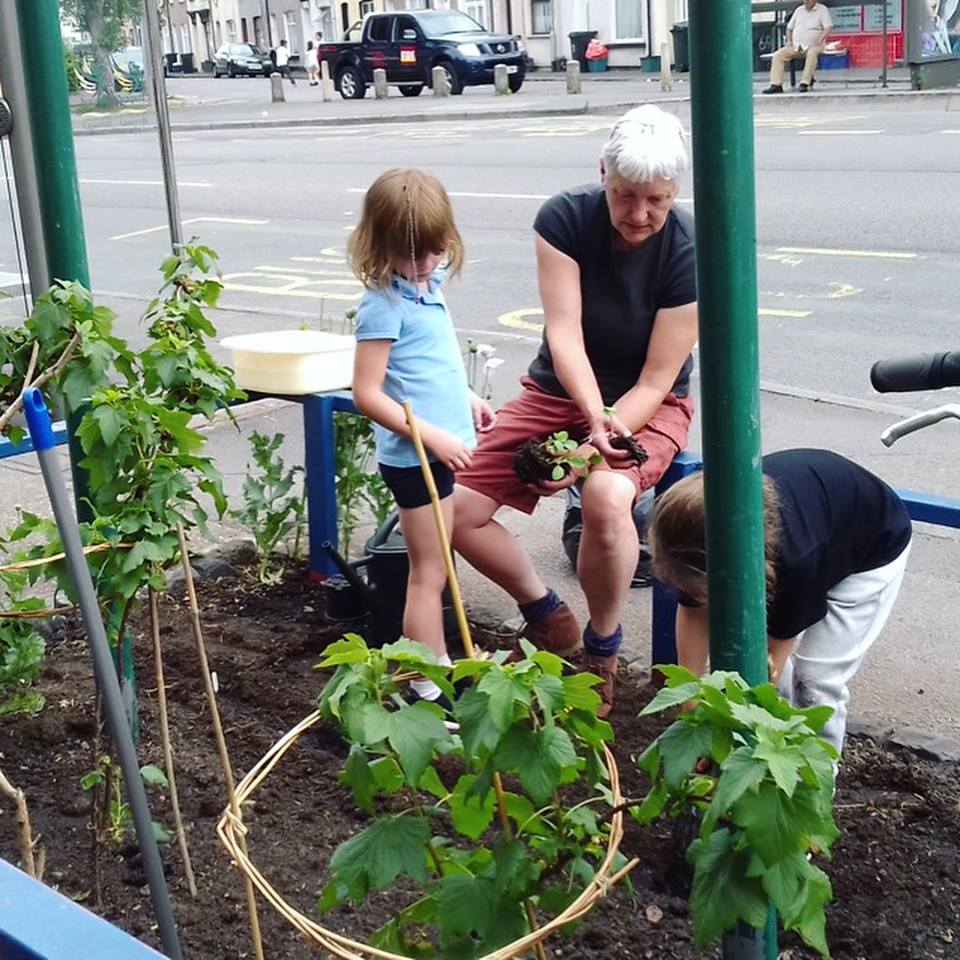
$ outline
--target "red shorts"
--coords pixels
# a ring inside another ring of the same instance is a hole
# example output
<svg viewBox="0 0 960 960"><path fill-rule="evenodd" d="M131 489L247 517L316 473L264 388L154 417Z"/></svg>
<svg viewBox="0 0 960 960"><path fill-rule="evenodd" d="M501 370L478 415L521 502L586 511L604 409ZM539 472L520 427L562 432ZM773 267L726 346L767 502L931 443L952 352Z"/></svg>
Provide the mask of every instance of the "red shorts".
<svg viewBox="0 0 960 960"><path fill-rule="evenodd" d="M545 392L529 376L521 379L522 390L519 396L500 407L492 431L480 434L470 467L456 473L456 482L496 501L529 514L535 509L540 495L521 481L512 468L517 448L532 437L544 439L552 433L565 429L576 439L587 437L589 427L574 401ZM693 409L692 397L680 398L668 393L662 405L646 425L633 435L649 455L643 465L630 461L610 465L634 482L637 495L656 484L677 454L686 446Z"/></svg>

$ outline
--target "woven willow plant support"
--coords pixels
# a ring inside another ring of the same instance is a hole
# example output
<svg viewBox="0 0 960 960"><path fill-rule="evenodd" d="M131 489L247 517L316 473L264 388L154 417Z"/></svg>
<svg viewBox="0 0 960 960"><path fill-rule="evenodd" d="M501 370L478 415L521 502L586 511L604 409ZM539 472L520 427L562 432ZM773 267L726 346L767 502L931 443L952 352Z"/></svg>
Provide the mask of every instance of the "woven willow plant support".
<svg viewBox="0 0 960 960"><path fill-rule="evenodd" d="M244 848L243 840L248 828L235 817L228 806L217 825L218 836L241 872L246 875L274 908L296 929L335 956L347 960L409 960L409 958L362 943L325 928L298 911L285 901L258 869ZM635 867L639 861L634 859L614 873L614 862L623 834L623 798L620 790L619 773L614 756L605 745L605 762L609 775L614 813L610 821L610 833L605 856L595 876L576 900L561 913L539 928L512 943L484 956L481 960L513 960L530 951L556 930L586 915L608 890ZM299 737L322 718L316 710L280 738L239 783L236 790L236 802L241 806L249 799Z"/></svg>

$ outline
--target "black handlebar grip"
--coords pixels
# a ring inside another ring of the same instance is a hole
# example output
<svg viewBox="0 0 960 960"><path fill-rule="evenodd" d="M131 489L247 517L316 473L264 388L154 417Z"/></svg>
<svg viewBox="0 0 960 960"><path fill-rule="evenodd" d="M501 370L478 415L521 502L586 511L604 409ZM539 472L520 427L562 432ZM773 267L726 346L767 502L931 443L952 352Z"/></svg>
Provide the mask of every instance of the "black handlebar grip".
<svg viewBox="0 0 960 960"><path fill-rule="evenodd" d="M942 352L934 354L927 354L904 358L900 358L877 361L871 369L870 379L874 389L880 392L902 392L930 390L953 386L960 386L960 352Z"/></svg>

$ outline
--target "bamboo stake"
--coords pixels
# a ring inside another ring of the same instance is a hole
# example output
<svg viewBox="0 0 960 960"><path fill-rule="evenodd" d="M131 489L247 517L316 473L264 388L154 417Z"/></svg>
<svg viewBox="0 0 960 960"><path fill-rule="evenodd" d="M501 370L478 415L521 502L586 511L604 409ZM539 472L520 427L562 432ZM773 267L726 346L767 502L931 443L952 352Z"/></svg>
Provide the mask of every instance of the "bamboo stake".
<svg viewBox="0 0 960 960"><path fill-rule="evenodd" d="M157 593L151 588L149 592L149 605L157 687L157 699L165 766L176 833L190 895L194 899L199 896L191 861L180 809L175 774L173 750L170 735L161 641L160 636Z"/></svg>
<svg viewBox="0 0 960 960"><path fill-rule="evenodd" d="M238 825L242 825L242 814L237 798L234 777L214 691L204 642L192 570L190 566L186 539L182 523L178 523L177 530L194 634L197 646L206 696L210 710L223 773L228 793L230 813ZM244 883L254 950L257 960L264 960L263 949L253 881L244 873ZM246 842L241 829L239 845L246 855Z"/></svg>
<svg viewBox="0 0 960 960"><path fill-rule="evenodd" d="M39 837L33 837L25 794L21 789L14 787L0 770L0 792L8 797L16 806L18 823L20 832L20 851L25 873L38 881L42 881L43 872L45 864L45 852L41 846L35 858L34 849L39 841Z"/></svg>
<svg viewBox="0 0 960 960"><path fill-rule="evenodd" d="M57 554L14 563L0 567L0 573L25 570L66 559L66 554L62 552ZM109 543L100 543L83 547L83 553L87 556L116 549L129 549L134 545L130 543L113 544Z"/></svg>
<svg viewBox="0 0 960 960"><path fill-rule="evenodd" d="M454 565L451 547L433 474L412 407L408 401L403 401L403 407L407 423L418 457L423 476L430 498L436 523L453 604L465 651L470 660L477 657L465 611ZM498 771L493 778L499 817L504 834L509 841L512 837L512 832L506 808L502 780ZM538 930L538 925L533 905L527 901L524 908L532 930ZM534 947L538 960L547 960L546 948L542 942L537 942Z"/></svg>

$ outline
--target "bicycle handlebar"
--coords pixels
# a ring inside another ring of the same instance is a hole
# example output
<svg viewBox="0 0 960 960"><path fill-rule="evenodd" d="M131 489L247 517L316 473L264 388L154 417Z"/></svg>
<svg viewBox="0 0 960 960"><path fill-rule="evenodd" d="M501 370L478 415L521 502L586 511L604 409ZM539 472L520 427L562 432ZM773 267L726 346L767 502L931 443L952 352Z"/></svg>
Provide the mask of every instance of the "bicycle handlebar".
<svg viewBox="0 0 960 960"><path fill-rule="evenodd" d="M927 354L904 358L897 358L878 361L872 366L870 376L873 387L879 392L901 392L931 390L960 385L960 351Z"/></svg>

